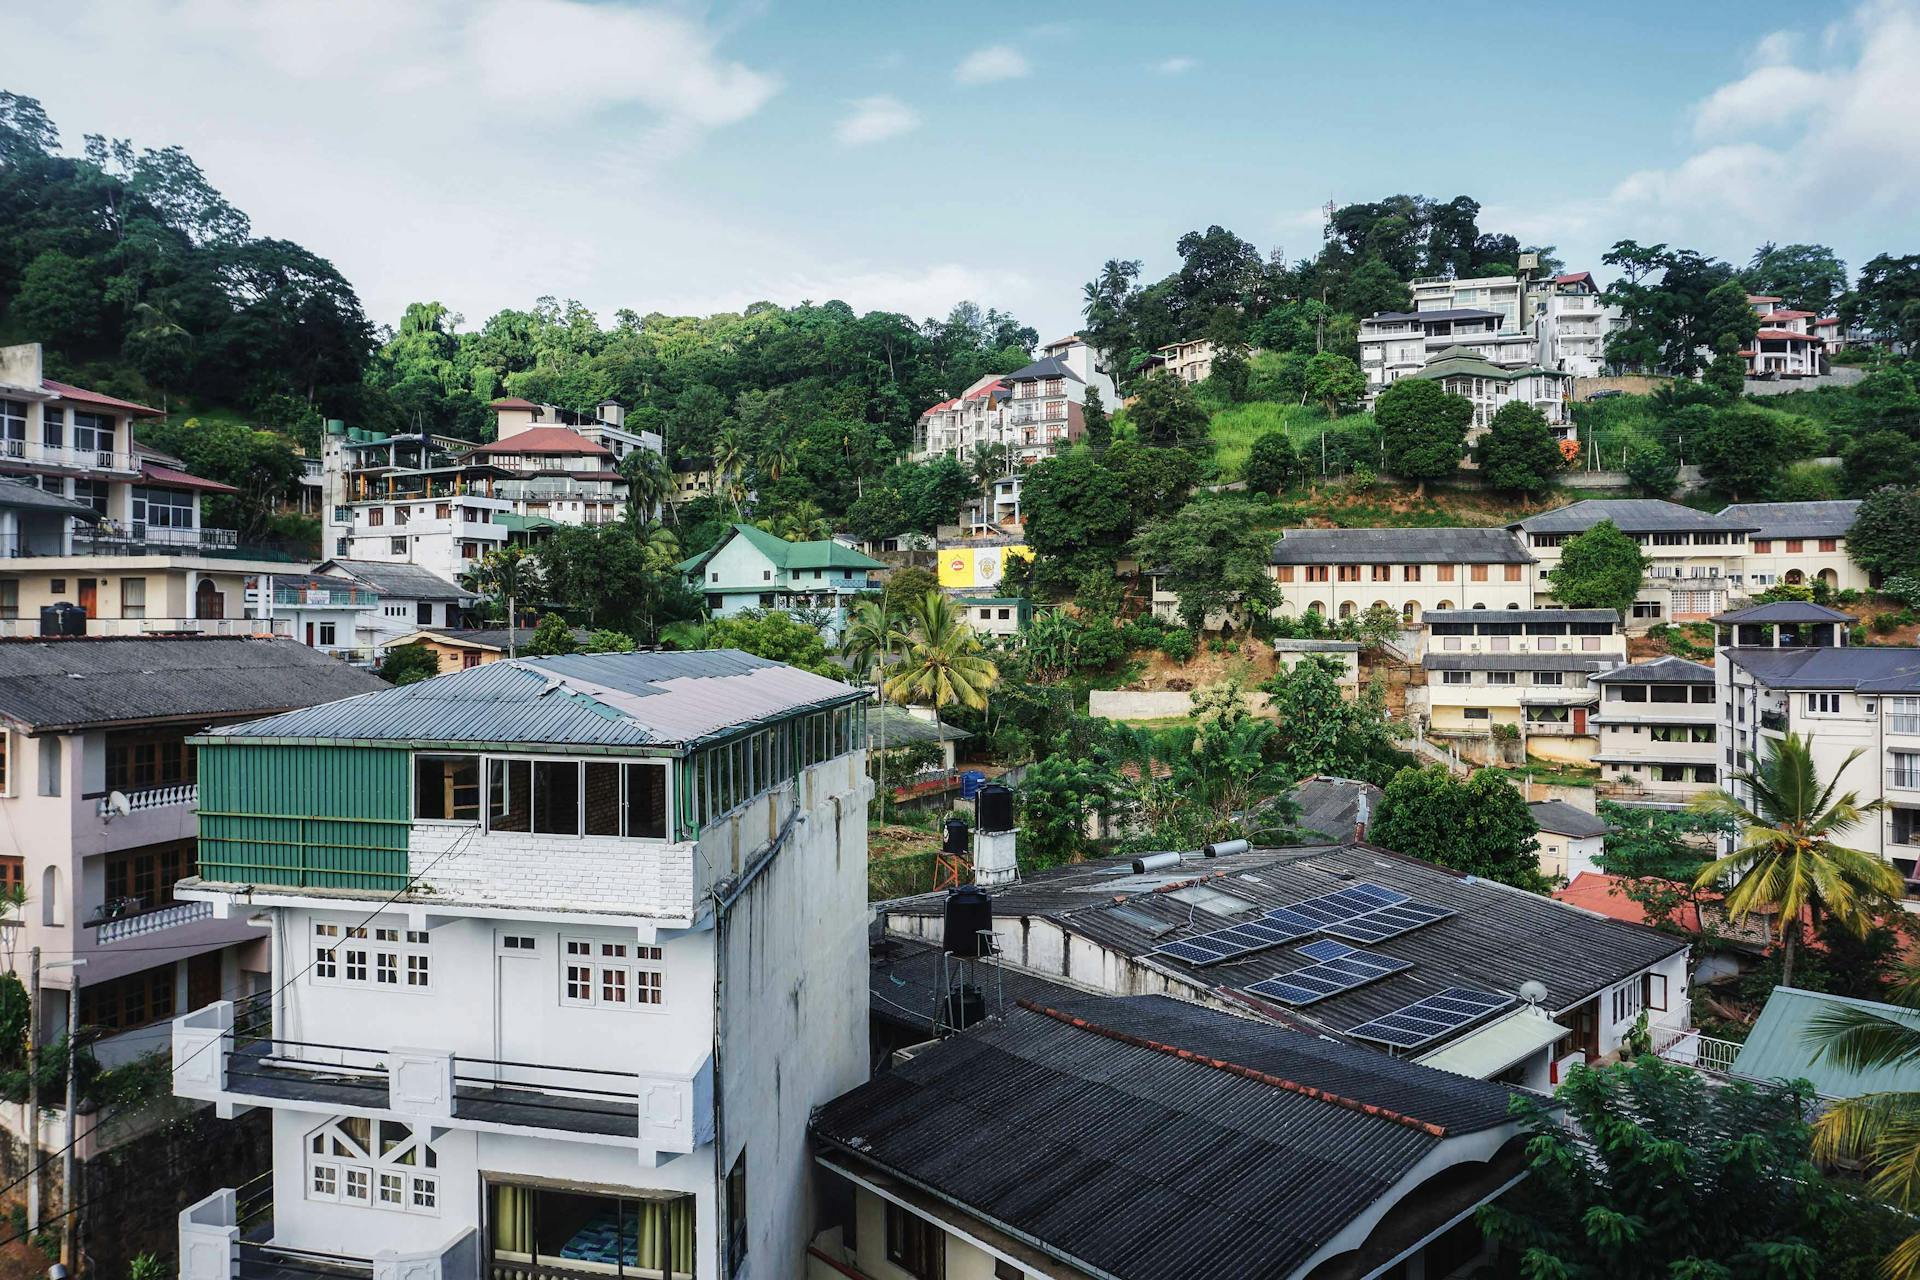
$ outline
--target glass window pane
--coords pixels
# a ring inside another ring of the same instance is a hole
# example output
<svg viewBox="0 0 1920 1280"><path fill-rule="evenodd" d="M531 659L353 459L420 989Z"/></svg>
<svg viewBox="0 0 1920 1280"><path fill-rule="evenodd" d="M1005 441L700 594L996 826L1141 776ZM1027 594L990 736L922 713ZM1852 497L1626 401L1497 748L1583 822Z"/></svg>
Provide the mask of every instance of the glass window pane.
<svg viewBox="0 0 1920 1280"><path fill-rule="evenodd" d="M524 832L531 830L532 788L532 763L524 760L494 760L489 763L490 783L489 829L501 831Z"/></svg>
<svg viewBox="0 0 1920 1280"><path fill-rule="evenodd" d="M620 765L614 763L594 762L585 765L585 831L586 835L620 836Z"/></svg>
<svg viewBox="0 0 1920 1280"><path fill-rule="evenodd" d="M579 793L580 783L580 764L570 761L557 762L541 761L534 763L533 790L533 831L548 834L578 835L580 831Z"/></svg>
<svg viewBox="0 0 1920 1280"><path fill-rule="evenodd" d="M667 814L666 778L667 766L660 764L634 764L625 766L626 788L625 834L630 837L665 838Z"/></svg>
<svg viewBox="0 0 1920 1280"><path fill-rule="evenodd" d="M477 821L479 817L479 760L478 756L416 755L415 760L415 817L433 820Z"/></svg>

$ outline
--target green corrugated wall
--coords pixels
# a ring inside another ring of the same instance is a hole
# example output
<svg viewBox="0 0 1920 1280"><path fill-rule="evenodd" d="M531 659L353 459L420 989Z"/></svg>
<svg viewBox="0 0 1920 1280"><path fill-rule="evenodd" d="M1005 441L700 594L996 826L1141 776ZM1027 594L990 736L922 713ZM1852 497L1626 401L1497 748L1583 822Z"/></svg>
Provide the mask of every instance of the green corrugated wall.
<svg viewBox="0 0 1920 1280"><path fill-rule="evenodd" d="M370 747L262 745L237 742L199 747L199 873L205 880L226 883L398 891L407 882L409 815L409 751Z"/></svg>

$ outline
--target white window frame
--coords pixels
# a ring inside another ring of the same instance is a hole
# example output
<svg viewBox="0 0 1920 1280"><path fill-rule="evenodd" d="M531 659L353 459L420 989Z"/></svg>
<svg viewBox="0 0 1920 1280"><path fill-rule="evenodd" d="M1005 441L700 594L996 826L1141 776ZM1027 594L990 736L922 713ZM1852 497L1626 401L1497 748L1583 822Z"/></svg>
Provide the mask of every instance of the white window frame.
<svg viewBox="0 0 1920 1280"><path fill-rule="evenodd" d="M562 934L560 939L559 1000L564 1007L612 1009L656 1013L667 1011L664 956L661 946L640 944L626 939L600 938ZM584 996L575 990L584 984ZM621 997L611 998L616 989ZM640 998L644 992L653 998Z"/></svg>
<svg viewBox="0 0 1920 1280"><path fill-rule="evenodd" d="M370 1120L371 1149L366 1149L338 1127L338 1120L329 1120L302 1135L302 1150L305 1166L304 1199L421 1216L439 1216L440 1175L437 1158L425 1129L395 1120ZM386 1154L380 1154L382 1124L407 1132L408 1137L392 1146ZM400 1200L384 1200L388 1180L399 1181ZM410 1151L416 1152L415 1164L400 1163L395 1157ZM342 1155L333 1149L336 1141L356 1150L354 1155ZM362 1194L353 1194L350 1187L358 1180ZM316 1138L326 1151L315 1152ZM325 1190L318 1184L323 1180L330 1184Z"/></svg>
<svg viewBox="0 0 1920 1280"><path fill-rule="evenodd" d="M313 921L312 930L313 955L307 978L314 985L428 994L433 990L430 934L383 924L351 926L329 921ZM382 980L381 974L392 974L391 980Z"/></svg>

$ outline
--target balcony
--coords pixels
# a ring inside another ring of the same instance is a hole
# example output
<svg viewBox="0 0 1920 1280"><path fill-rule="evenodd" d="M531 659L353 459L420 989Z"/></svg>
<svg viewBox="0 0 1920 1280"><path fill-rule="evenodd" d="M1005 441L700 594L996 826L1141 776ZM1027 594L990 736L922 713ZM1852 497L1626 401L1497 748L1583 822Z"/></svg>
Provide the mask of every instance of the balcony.
<svg viewBox="0 0 1920 1280"><path fill-rule="evenodd" d="M1711 1076L1728 1077L1742 1047L1739 1043L1702 1036L1697 1029L1656 1025L1651 1029L1654 1053L1664 1060L1689 1067Z"/></svg>
<svg viewBox="0 0 1920 1280"><path fill-rule="evenodd" d="M197 783L180 783L119 793L125 797L128 813L182 805L191 806L197 802ZM99 797L96 815L105 819L116 812L110 795Z"/></svg>
<svg viewBox="0 0 1920 1280"><path fill-rule="evenodd" d="M1577 729L1571 721L1529 721L1524 722L1524 734L1529 737L1592 736L1593 732L1590 727L1583 731Z"/></svg>
<svg viewBox="0 0 1920 1280"><path fill-rule="evenodd" d="M281 606L312 608L333 608L368 609L378 607L382 599L375 593L351 586L285 586L276 584L274 590L274 605Z"/></svg>
<svg viewBox="0 0 1920 1280"><path fill-rule="evenodd" d="M174 1093L216 1103L224 1116L236 1106L269 1106L276 1102L320 1105L349 1114L388 1116L407 1122L509 1133L527 1131L637 1149L650 1165L657 1155L690 1153L713 1136L711 1057L681 1070L626 1071L468 1057L443 1050L366 1047L282 1039L272 1033L270 1007L257 997L247 1002L221 1001L174 1020L173 1029Z"/></svg>
<svg viewBox="0 0 1920 1280"><path fill-rule="evenodd" d="M1785 734L1788 730L1788 716L1783 710L1762 710L1759 714L1760 729Z"/></svg>
<svg viewBox="0 0 1920 1280"><path fill-rule="evenodd" d="M83 924L84 928L94 929L96 942L104 946L163 931L177 926L209 920L213 917L212 904L207 902L178 902L146 907L137 900L119 899L102 904Z"/></svg>
<svg viewBox="0 0 1920 1280"><path fill-rule="evenodd" d="M82 449L19 439L0 439L0 463L13 463L92 472L107 471L138 475L141 470L140 463L132 454L113 450Z"/></svg>
<svg viewBox="0 0 1920 1280"><path fill-rule="evenodd" d="M442 1246L425 1250L380 1250L367 1257L295 1247L275 1241L270 1173L237 1189L222 1189L182 1211L178 1218L179 1272L180 1280L376 1280L464 1280L479 1273L479 1238L474 1228L460 1228Z"/></svg>
<svg viewBox="0 0 1920 1280"><path fill-rule="evenodd" d="M1887 787L1891 790L1920 791L1920 762L1910 765L1897 765L1887 770Z"/></svg>

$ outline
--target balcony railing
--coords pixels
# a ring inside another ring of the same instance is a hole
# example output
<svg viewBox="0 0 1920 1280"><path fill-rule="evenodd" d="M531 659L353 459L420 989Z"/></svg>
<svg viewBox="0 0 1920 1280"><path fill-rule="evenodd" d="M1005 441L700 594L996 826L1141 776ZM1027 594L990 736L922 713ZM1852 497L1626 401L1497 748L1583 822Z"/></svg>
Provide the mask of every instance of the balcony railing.
<svg viewBox="0 0 1920 1280"><path fill-rule="evenodd" d="M6 461L79 470L140 473L140 463L132 454L113 450L81 449L19 439L0 439L0 461Z"/></svg>
<svg viewBox="0 0 1920 1280"><path fill-rule="evenodd" d="M292 619L233 618L229 619L168 618L89 618L86 624L86 634L90 636L130 637L163 634L186 634L228 636L261 636L292 637ZM39 636L41 632L39 618L0 618L0 637L13 638Z"/></svg>
<svg viewBox="0 0 1920 1280"><path fill-rule="evenodd" d="M179 1274L181 1280L371 1280L377 1276L393 1280L461 1280L479 1274L479 1239L474 1227L459 1228L441 1245L421 1250L382 1250L363 1256L292 1246L274 1239L275 1225L271 1211L271 1174L236 1189L222 1189L182 1211L178 1218Z"/></svg>
<svg viewBox="0 0 1920 1280"><path fill-rule="evenodd" d="M1920 766L1896 766L1887 770L1887 784L1890 788L1902 790L1920 790Z"/></svg>
<svg viewBox="0 0 1920 1280"><path fill-rule="evenodd" d="M206 902L184 902L165 904L150 908L137 907L129 908L122 903L105 903L84 926L96 929L96 941L103 946L151 934L181 925L211 919L213 915L212 903Z"/></svg>
<svg viewBox="0 0 1920 1280"><path fill-rule="evenodd" d="M297 607L347 607L360 609L378 607L382 598L375 593L354 587L322 587L306 588L275 585L274 604Z"/></svg>
<svg viewBox="0 0 1920 1280"><path fill-rule="evenodd" d="M1920 735L1920 715L1904 714L1895 713L1889 716L1888 731L1895 734Z"/></svg>
<svg viewBox="0 0 1920 1280"><path fill-rule="evenodd" d="M178 783L119 793L127 800L127 813L180 805L194 805L197 801L197 783ZM108 817L115 812L111 795L98 799L97 814L103 818Z"/></svg>
<svg viewBox="0 0 1920 1280"><path fill-rule="evenodd" d="M1786 713L1782 711L1762 710L1759 716L1760 727L1765 730L1784 733L1788 727L1788 718Z"/></svg>
<svg viewBox="0 0 1920 1280"><path fill-rule="evenodd" d="M1741 1048L1739 1043L1703 1036L1697 1029L1654 1026L1652 1030L1653 1049L1656 1055L1670 1062L1691 1067L1708 1075L1729 1076Z"/></svg>

